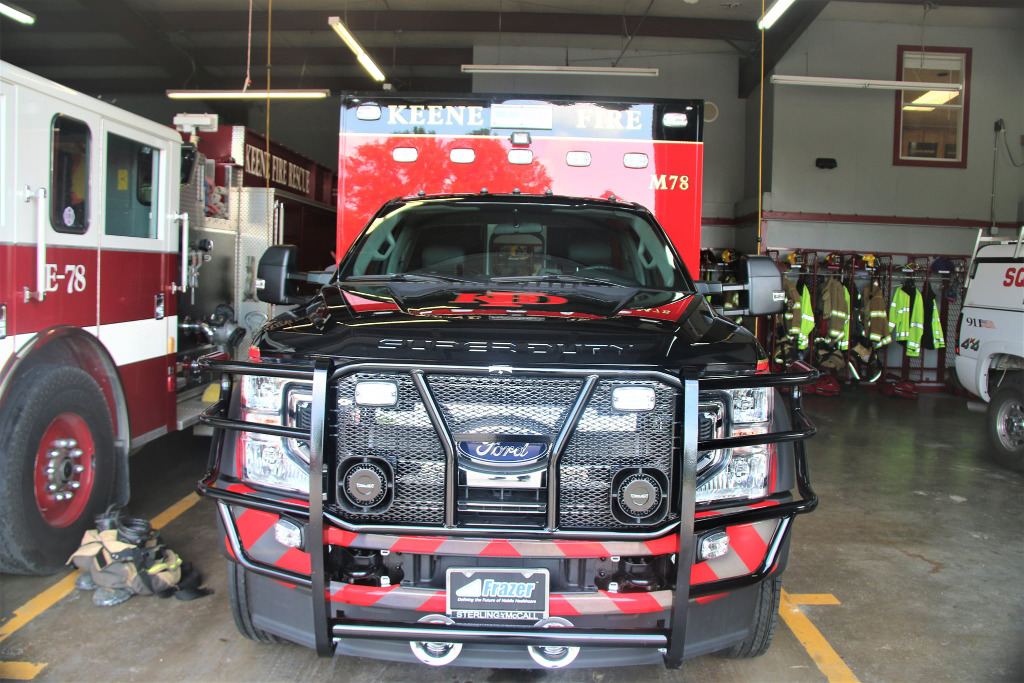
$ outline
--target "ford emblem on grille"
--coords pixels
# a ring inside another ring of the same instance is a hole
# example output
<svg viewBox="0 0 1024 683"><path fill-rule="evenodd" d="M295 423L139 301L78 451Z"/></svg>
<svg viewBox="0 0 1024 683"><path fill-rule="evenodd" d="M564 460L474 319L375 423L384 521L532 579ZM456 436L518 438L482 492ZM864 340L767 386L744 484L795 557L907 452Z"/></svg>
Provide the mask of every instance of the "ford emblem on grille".
<svg viewBox="0 0 1024 683"><path fill-rule="evenodd" d="M548 444L541 442L490 442L458 441L459 452L474 460L485 463L501 465L517 465L535 462L545 456L548 450Z"/></svg>

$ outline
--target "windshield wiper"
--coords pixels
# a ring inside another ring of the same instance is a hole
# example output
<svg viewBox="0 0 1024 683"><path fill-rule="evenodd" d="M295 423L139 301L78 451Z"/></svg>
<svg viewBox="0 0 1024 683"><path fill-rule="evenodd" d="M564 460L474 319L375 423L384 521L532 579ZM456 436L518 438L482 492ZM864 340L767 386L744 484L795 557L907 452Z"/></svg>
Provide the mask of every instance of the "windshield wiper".
<svg viewBox="0 0 1024 683"><path fill-rule="evenodd" d="M429 282L481 284L479 281L456 277L433 274L395 273L394 274L366 275L355 275L344 278L344 282L377 282L386 283L405 282L414 283Z"/></svg>
<svg viewBox="0 0 1024 683"><path fill-rule="evenodd" d="M620 287L637 286L607 279L591 277L574 274L546 274L544 275L502 276L490 278L489 282L555 282L606 285Z"/></svg>

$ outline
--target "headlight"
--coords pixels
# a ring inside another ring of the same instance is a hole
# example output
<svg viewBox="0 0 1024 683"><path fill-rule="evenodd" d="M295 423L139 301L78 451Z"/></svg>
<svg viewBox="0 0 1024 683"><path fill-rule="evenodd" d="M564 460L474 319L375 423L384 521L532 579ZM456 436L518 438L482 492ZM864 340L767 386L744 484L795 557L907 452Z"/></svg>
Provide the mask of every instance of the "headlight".
<svg viewBox="0 0 1024 683"><path fill-rule="evenodd" d="M772 401L773 393L766 387L759 388L737 389L727 391L732 396L732 409L731 420L733 424L746 424L766 422L772 417Z"/></svg>
<svg viewBox="0 0 1024 683"><path fill-rule="evenodd" d="M309 451L307 442L251 432L241 432L237 442L240 477L244 480L260 485L308 494L309 482ZM311 384L278 378L255 376L243 376L241 384L242 421L305 428L309 426L308 412L311 401Z"/></svg>
<svg viewBox="0 0 1024 683"><path fill-rule="evenodd" d="M727 450L725 454L725 464L716 475L697 488L696 503L703 503L721 500L761 498L768 494L770 462L775 448L770 443ZM730 426L730 436L741 436L770 433L774 392L765 386L760 388L726 390L731 399Z"/></svg>

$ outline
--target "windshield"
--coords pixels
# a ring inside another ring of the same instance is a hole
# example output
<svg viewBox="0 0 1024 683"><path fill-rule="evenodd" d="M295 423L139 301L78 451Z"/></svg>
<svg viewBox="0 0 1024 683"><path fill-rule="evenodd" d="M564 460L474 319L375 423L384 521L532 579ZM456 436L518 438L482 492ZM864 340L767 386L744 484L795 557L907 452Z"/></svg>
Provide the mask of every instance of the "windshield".
<svg viewBox="0 0 1024 683"><path fill-rule="evenodd" d="M660 228L637 213L608 207L546 204L426 200L402 204L386 215L377 218L356 244L338 275L343 280L376 279L450 279L475 282L552 281L667 289L690 289L688 278Z"/></svg>

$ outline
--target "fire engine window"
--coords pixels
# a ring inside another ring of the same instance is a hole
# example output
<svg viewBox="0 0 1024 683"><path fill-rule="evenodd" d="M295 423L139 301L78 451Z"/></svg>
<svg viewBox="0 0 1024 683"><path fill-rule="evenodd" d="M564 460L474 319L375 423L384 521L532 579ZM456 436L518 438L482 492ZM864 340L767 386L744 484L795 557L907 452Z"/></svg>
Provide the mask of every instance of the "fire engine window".
<svg viewBox="0 0 1024 683"><path fill-rule="evenodd" d="M125 137L110 133L107 139L106 199L105 233L109 235L148 238L157 238L157 217L159 178L159 150Z"/></svg>
<svg viewBox="0 0 1024 683"><path fill-rule="evenodd" d="M89 226L88 198L89 192L89 181L90 131L86 123L58 114L53 120L52 130L51 226L59 232L85 233Z"/></svg>

